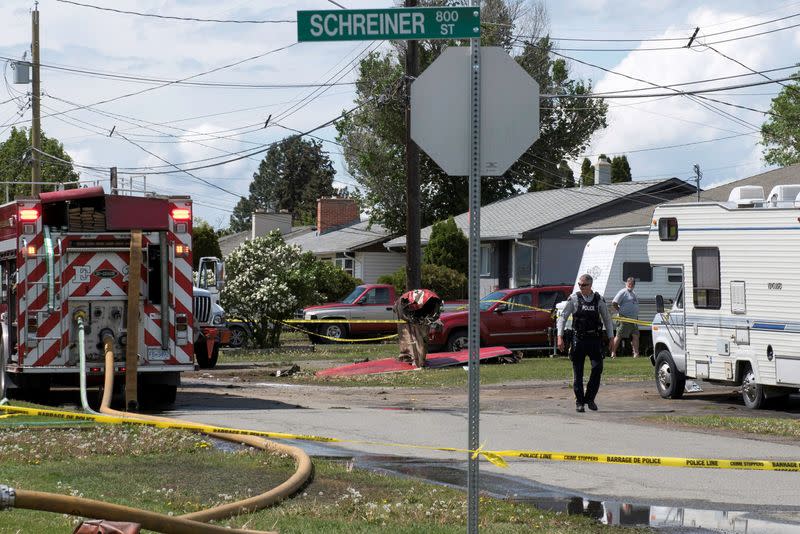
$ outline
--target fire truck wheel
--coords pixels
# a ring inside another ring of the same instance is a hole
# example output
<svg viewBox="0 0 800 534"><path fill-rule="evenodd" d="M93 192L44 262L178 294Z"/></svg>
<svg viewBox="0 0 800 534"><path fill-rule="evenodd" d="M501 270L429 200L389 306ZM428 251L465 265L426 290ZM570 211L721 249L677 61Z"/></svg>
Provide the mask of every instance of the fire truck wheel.
<svg viewBox="0 0 800 534"><path fill-rule="evenodd" d="M196 359L198 366L202 369L211 369L215 367L217 363L219 354L219 344L215 344L212 350L212 354L209 356L205 340L201 338L194 346Z"/></svg>
<svg viewBox="0 0 800 534"><path fill-rule="evenodd" d="M662 398L678 399L682 397L684 392L686 379L684 374L678 370L668 350L661 350L656 358L655 371L655 378L658 391Z"/></svg>

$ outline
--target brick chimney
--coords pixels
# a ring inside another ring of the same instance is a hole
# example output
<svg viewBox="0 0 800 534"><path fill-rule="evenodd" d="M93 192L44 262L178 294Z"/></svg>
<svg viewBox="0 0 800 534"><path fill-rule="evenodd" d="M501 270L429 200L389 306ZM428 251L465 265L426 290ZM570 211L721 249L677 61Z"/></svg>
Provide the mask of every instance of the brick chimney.
<svg viewBox="0 0 800 534"><path fill-rule="evenodd" d="M322 234L335 228L355 223L360 221L360 213L357 204L353 199L341 198L320 198L317 202L317 233Z"/></svg>

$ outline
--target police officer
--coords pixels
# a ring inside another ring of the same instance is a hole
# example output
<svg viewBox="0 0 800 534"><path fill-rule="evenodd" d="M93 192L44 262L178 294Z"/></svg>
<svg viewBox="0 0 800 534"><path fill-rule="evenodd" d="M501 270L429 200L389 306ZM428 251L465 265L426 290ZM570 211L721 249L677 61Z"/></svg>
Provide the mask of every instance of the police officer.
<svg viewBox="0 0 800 534"><path fill-rule="evenodd" d="M603 360L601 342L602 330L604 326L608 339L609 351L613 346L613 331L611 318L605 302L599 294L592 291L592 277L586 273L579 277L579 291L570 296L557 324L558 336L558 349L564 351L563 333L566 320L570 314L573 318L573 329L574 335L572 356L573 376L573 385L576 401L576 411L583 413L585 403L593 412L598 409L594 401L600 386L600 380L603 368ZM591 373L584 393L583 384L583 372L586 355L591 361Z"/></svg>

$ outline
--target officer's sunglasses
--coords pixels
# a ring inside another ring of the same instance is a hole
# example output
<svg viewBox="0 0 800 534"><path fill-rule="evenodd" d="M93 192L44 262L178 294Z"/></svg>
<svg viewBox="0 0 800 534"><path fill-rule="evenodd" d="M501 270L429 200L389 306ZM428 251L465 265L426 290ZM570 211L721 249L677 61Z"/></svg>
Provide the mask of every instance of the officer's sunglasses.
<svg viewBox="0 0 800 534"><path fill-rule="evenodd" d="M587 287L591 286L591 283L579 283L578 286L581 287Z"/></svg>

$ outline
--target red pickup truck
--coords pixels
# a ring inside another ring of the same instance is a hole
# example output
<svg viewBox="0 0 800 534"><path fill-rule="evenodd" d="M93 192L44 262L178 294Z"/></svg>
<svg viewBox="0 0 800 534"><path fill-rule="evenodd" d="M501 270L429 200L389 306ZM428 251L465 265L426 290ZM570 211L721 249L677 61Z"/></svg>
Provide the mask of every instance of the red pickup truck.
<svg viewBox="0 0 800 534"><path fill-rule="evenodd" d="M334 338L338 339L356 337L378 336L397 332L397 325L390 323L347 323L351 320L391 320L396 319L392 309L396 299L395 289L392 285L384 284L364 284L358 286L346 297L339 302L318 305L305 308L302 313L302 318L308 320L342 320L341 323L310 324L307 329L318 333L329 338ZM329 341L322 337L309 335L311 341L324 343Z"/></svg>
<svg viewBox="0 0 800 534"><path fill-rule="evenodd" d="M495 291L482 298L480 305L480 346L533 347L543 347L548 345L548 330L555 325L552 311L556 303L565 300L573 290L571 285L560 285L556 286L535 286ZM442 313L439 320L432 325L429 336L429 351L434 352L446 350L454 352L467 348L468 310Z"/></svg>

